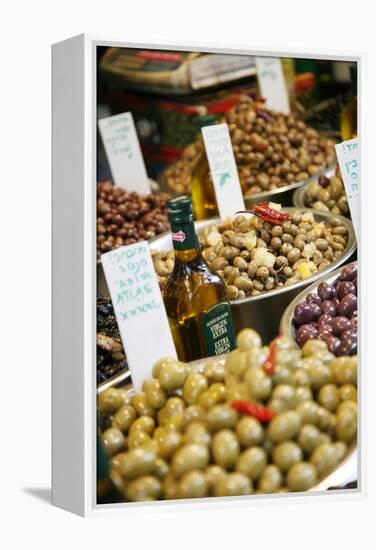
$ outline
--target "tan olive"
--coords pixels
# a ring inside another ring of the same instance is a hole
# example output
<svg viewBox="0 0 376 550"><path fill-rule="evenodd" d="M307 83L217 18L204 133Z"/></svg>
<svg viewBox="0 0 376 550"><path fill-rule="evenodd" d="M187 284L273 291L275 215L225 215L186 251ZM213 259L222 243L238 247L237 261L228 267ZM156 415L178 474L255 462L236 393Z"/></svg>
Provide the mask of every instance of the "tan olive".
<svg viewBox="0 0 376 550"><path fill-rule="evenodd" d="M98 407L100 411L103 415L110 415L114 413L125 403L126 395L124 391L116 388L109 388L99 394L98 399Z"/></svg>
<svg viewBox="0 0 376 550"><path fill-rule="evenodd" d="M352 401L357 402L357 391L356 387L352 384L344 384L339 388L339 392L341 401Z"/></svg>
<svg viewBox="0 0 376 550"><path fill-rule="evenodd" d="M120 429L112 427L113 428L109 428L103 432L102 437L103 445L108 455L111 456L120 451L124 448L125 443L125 439L123 433Z"/></svg>
<svg viewBox="0 0 376 550"><path fill-rule="evenodd" d="M208 449L205 445L193 443L188 443L179 448L173 456L171 464L171 470L174 475L178 477L191 470L203 469L206 468L209 462L209 453Z"/></svg>
<svg viewBox="0 0 376 550"><path fill-rule="evenodd" d="M327 431L331 430L334 426L335 422L335 418L333 414L331 413L326 409L322 407L318 407L317 412L317 417L316 424L319 429L323 431Z"/></svg>
<svg viewBox="0 0 376 550"><path fill-rule="evenodd" d="M155 428L155 422L153 418L149 416L145 415L136 419L131 425L129 430L129 434L136 430L140 430L150 435L152 435Z"/></svg>
<svg viewBox="0 0 376 550"><path fill-rule="evenodd" d="M164 499L171 500L176 499L177 497L177 481L174 475L170 472L166 476L163 480L162 485Z"/></svg>
<svg viewBox="0 0 376 550"><path fill-rule="evenodd" d="M329 443L324 443L316 447L311 456L310 461L316 468L317 471L320 476L330 472L334 468L338 461L337 459L338 455L335 449L333 444Z"/></svg>
<svg viewBox="0 0 376 550"><path fill-rule="evenodd" d="M141 476L151 474L155 471L156 452L155 448L152 444L147 444L127 451L124 455L123 458L119 464L118 469L122 476L129 479L134 479Z"/></svg>
<svg viewBox="0 0 376 550"><path fill-rule="evenodd" d="M296 411L299 414L302 424L316 424L318 420L318 413L319 405L314 401L305 401L297 406Z"/></svg>
<svg viewBox="0 0 376 550"><path fill-rule="evenodd" d="M154 364L152 371L153 378L159 378L159 375L162 368L163 367L167 365L176 364L176 359L169 357L165 357L160 359Z"/></svg>
<svg viewBox="0 0 376 550"><path fill-rule="evenodd" d="M263 441L264 437L264 430L260 422L256 418L244 416L237 421L235 430L240 444L244 447L249 447L253 446L258 445Z"/></svg>
<svg viewBox="0 0 376 550"><path fill-rule="evenodd" d="M133 430L133 431L129 433L128 438L127 444L129 449L133 449L133 448L141 446L151 441L150 435L143 431L138 429L139 430Z"/></svg>
<svg viewBox="0 0 376 550"><path fill-rule="evenodd" d="M292 466L288 472L287 477L287 485L290 491L298 492L301 491L306 491L313 487L317 481L317 473L316 469L314 465L307 462L298 462Z"/></svg>
<svg viewBox="0 0 376 550"><path fill-rule="evenodd" d="M349 443L355 438L357 430L357 416L356 412L352 409L347 407L339 411L336 416L336 433L337 439L346 443ZM351 403L349 402L343 402L346 403Z"/></svg>
<svg viewBox="0 0 376 550"><path fill-rule="evenodd" d="M277 466L273 464L269 464L263 471L260 478L258 482L258 490L262 493L272 493L277 491L282 485L283 481L283 477L281 472Z"/></svg>
<svg viewBox="0 0 376 550"><path fill-rule="evenodd" d="M149 404L145 393L144 392L140 392L133 397L132 401L132 405L136 411L139 416L147 415L148 416L154 417L155 415L155 409Z"/></svg>
<svg viewBox="0 0 376 550"><path fill-rule="evenodd" d="M336 410L340 401L340 394L338 389L336 385L332 384L327 384L322 386L318 394L317 399L321 406L332 412Z"/></svg>
<svg viewBox="0 0 376 550"><path fill-rule="evenodd" d="M302 348L301 351L303 357L307 357L313 355L317 355L315 354L319 351L326 351L327 349L326 343L324 341L317 339L311 339L306 342Z"/></svg>
<svg viewBox="0 0 376 550"><path fill-rule="evenodd" d="M298 433L300 429L301 425L301 419L299 414L295 411L286 411L277 414L271 421L268 428L268 436L273 442L277 443L291 439L295 437Z"/></svg>
<svg viewBox="0 0 376 550"><path fill-rule="evenodd" d="M207 422L208 428L210 432L215 432L223 429L230 428L228 429L234 428L238 418L238 413L230 405L224 404L219 405L215 405L212 409L208 411L207 418Z"/></svg>
<svg viewBox="0 0 376 550"><path fill-rule="evenodd" d="M291 441L285 441L275 446L272 453L273 458L273 462L279 467L281 471L285 472L289 470L291 466L303 459L303 454L301 449L295 442Z"/></svg>
<svg viewBox="0 0 376 550"><path fill-rule="evenodd" d="M212 440L211 448L214 462L226 469L234 467L239 455L239 443L233 431L227 429L223 429L215 434Z"/></svg>
<svg viewBox="0 0 376 550"><path fill-rule="evenodd" d="M182 435L178 432L174 430L164 430L162 427L160 432L156 433L157 431L154 434L154 438L158 444L157 451L159 457L166 460L170 459L180 445L182 441Z"/></svg>
<svg viewBox="0 0 376 550"><path fill-rule="evenodd" d="M164 460L160 458L157 458L155 462L155 475L160 479L165 478L167 474L168 475L170 468L168 463Z"/></svg>
<svg viewBox="0 0 376 550"><path fill-rule="evenodd" d="M160 498L162 491L162 487L160 481L156 477L148 475L144 475L129 483L126 487L126 496L129 501L133 501L137 502L139 501L156 500Z"/></svg>
<svg viewBox="0 0 376 550"><path fill-rule="evenodd" d="M239 383L228 388L227 391L227 396L228 402L236 401L241 400L247 399L248 396L245 384L243 383Z"/></svg>
<svg viewBox="0 0 376 550"><path fill-rule="evenodd" d="M244 329L238 333L236 340L237 348L241 351L247 351L253 348L262 348L262 343L260 335L256 331L252 329L248 328L249 329Z"/></svg>
<svg viewBox="0 0 376 550"><path fill-rule="evenodd" d="M240 455L237 461L235 470L246 475L253 481L256 481L261 475L267 464L267 454L265 450L261 447L252 447L243 451Z"/></svg>
<svg viewBox="0 0 376 550"><path fill-rule="evenodd" d="M309 424L304 424L301 429L299 435L297 439L298 444L302 450L305 454L305 455L309 456L320 443L320 432L316 425Z"/></svg>
<svg viewBox="0 0 376 550"><path fill-rule="evenodd" d="M182 476L177 485L177 491L176 495L178 499L197 498L202 498L207 496L208 490L208 483L205 475L202 471L194 470L188 472Z"/></svg>
<svg viewBox="0 0 376 550"><path fill-rule="evenodd" d="M341 411L349 409L356 415L357 415L358 407L356 402L347 400L340 403L337 409L337 413L338 415Z"/></svg>
<svg viewBox="0 0 376 550"><path fill-rule="evenodd" d="M216 484L214 490L214 494L216 497L227 496L248 495L253 492L253 486L249 478L245 475L238 472L233 472L228 474L224 477L219 479Z"/></svg>
<svg viewBox="0 0 376 550"><path fill-rule="evenodd" d="M272 381L270 376L266 374L264 370L256 368L248 368L245 373L244 379L245 381L246 387L250 397L256 400L263 400L267 398L270 394L272 389Z"/></svg>
<svg viewBox="0 0 376 550"><path fill-rule="evenodd" d="M198 422L191 422L187 427L185 431L183 439L185 443L194 443L206 445L206 446L210 445L211 437L207 429L202 423Z"/></svg>
<svg viewBox="0 0 376 550"><path fill-rule="evenodd" d="M163 407L167 399L166 393L161 387L159 380L154 379L145 381L142 388L145 393L148 404L153 408L159 408Z"/></svg>
<svg viewBox="0 0 376 550"><path fill-rule="evenodd" d="M136 412L134 407L130 405L124 405L114 414L112 421L112 426L119 429L126 434L132 423L136 418Z"/></svg>
<svg viewBox="0 0 376 550"><path fill-rule="evenodd" d="M357 357L353 356L349 357L344 356L342 357L337 357L331 361L330 366L332 370L333 382L339 385L350 384L356 385L357 381Z"/></svg>
<svg viewBox="0 0 376 550"><path fill-rule="evenodd" d="M218 480L224 478L227 474L225 469L218 465L210 465L206 468L205 473L206 478L208 485L208 492L213 493L216 484Z"/></svg>
<svg viewBox="0 0 376 550"><path fill-rule="evenodd" d="M182 387L187 376L187 368L185 364L179 361L175 361L163 365L160 369L158 378L160 383L161 388L167 391L171 391Z"/></svg>
<svg viewBox="0 0 376 550"><path fill-rule="evenodd" d="M302 385L304 386L297 387L295 393L295 402L296 406L306 401L310 401L313 399L313 395L311 390L308 386ZM302 370L304 369L298 369L300 370L298 371Z"/></svg>
<svg viewBox="0 0 376 550"><path fill-rule="evenodd" d="M190 372L185 380L183 388L183 396L185 401L190 405L196 404L198 401L201 394L208 388L208 384L207 380L204 375L197 373Z"/></svg>
<svg viewBox="0 0 376 550"><path fill-rule="evenodd" d="M335 449L336 459L337 463L338 463L343 460L347 452L347 446L344 442L340 441L336 441L338 442L333 443L334 451Z"/></svg>

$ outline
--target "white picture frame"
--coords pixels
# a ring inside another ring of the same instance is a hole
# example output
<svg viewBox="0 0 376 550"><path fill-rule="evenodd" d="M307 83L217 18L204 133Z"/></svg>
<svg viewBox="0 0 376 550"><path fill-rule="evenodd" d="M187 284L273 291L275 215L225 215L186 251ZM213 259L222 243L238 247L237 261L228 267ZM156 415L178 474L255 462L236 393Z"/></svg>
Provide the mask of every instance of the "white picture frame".
<svg viewBox="0 0 376 550"><path fill-rule="evenodd" d="M365 53L357 53L353 55L337 52L278 50L246 46L242 48L209 44L137 44L82 34L53 45L52 50L52 204L53 221L52 282L53 305L52 354L52 504L69 511L84 516L125 512L141 513L147 507L158 507L162 509L191 509L201 506L207 508L268 505L271 501L281 503L305 500L355 499L364 497L366 491L365 462L366 451L365 408L366 359L363 355L364 335L360 329L360 350L361 366L359 380L360 407L358 439L358 488L354 490L225 498L212 498L199 501L171 501L96 505L96 384L95 343L96 253L96 49L100 46L136 47L250 55L325 59L358 62L358 114L359 134L365 139L365 119L362 107L364 89ZM364 263L361 238L358 247L361 287L365 288ZM366 190L363 186L361 196L361 234L364 234ZM360 328L365 315L366 303L361 294ZM365 166L363 149L361 166L362 180L365 181Z"/></svg>

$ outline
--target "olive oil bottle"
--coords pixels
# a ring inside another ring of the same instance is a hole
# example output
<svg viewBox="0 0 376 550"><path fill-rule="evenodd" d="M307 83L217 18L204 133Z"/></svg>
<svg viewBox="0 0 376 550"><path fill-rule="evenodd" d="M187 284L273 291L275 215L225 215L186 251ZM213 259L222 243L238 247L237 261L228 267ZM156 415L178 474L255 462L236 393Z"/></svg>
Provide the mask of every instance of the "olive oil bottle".
<svg viewBox="0 0 376 550"><path fill-rule="evenodd" d="M203 357L222 354L231 351L235 345L230 306L227 299L227 291L224 283L218 275L210 270L201 253L198 238L195 231L192 201L190 197L181 197L168 201L167 206L175 255L174 268L166 284L163 295L171 330L179 359L185 361L192 361Z"/></svg>
<svg viewBox="0 0 376 550"><path fill-rule="evenodd" d="M201 152L192 170L191 179L191 184L193 207L196 220L206 219L218 215L218 211L215 193L202 136L201 137ZM206 115L198 118L198 124L199 128L215 124L216 120L215 116L211 115Z"/></svg>

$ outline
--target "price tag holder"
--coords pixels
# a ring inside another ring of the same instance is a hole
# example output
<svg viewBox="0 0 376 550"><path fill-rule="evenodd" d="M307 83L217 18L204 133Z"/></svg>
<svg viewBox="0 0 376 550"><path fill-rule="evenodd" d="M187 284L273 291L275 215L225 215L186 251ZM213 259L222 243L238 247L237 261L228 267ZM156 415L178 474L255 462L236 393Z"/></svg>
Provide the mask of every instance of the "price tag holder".
<svg viewBox="0 0 376 550"><path fill-rule="evenodd" d="M223 123L201 127L201 130L215 192L220 217L223 219L230 216L231 218L238 210L245 210L244 201L235 160L230 136L227 124Z"/></svg>
<svg viewBox="0 0 376 550"><path fill-rule="evenodd" d="M135 389L140 390L144 380L151 376L152 368L156 361L163 357L170 357L177 358L176 352L163 300L147 242L143 241L116 249L101 255L101 259L106 280L108 286L128 364Z"/></svg>
<svg viewBox="0 0 376 550"><path fill-rule="evenodd" d="M150 193L150 183L147 174L139 142L131 112L127 112L116 115L100 119L98 125L114 181L119 186L129 191L134 191L140 194L146 194Z"/></svg>
<svg viewBox="0 0 376 550"><path fill-rule="evenodd" d="M290 114L289 99L282 67L281 60L278 58L264 57L256 57L256 63L257 75L261 96L266 99L266 107L272 110L286 114Z"/></svg>
<svg viewBox="0 0 376 550"><path fill-rule="evenodd" d="M354 229L357 238L359 241L360 223L360 192L361 188L360 179L360 141L358 137L335 145L336 153L346 193Z"/></svg>

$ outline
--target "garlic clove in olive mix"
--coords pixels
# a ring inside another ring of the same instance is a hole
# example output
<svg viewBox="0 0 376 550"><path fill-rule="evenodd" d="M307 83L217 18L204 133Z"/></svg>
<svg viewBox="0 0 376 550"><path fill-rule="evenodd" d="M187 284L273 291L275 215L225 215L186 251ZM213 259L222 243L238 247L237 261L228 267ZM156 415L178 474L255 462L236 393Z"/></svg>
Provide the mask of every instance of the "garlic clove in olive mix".
<svg viewBox="0 0 376 550"><path fill-rule="evenodd" d="M245 329L237 335L237 349L223 358L204 360L199 368L171 359L161 359L153 369L153 379L144 382L143 391L132 397L124 388L108 388L98 395L98 408L104 425L102 438L109 460L110 475L121 499L132 501L199 498L308 490L339 465L356 443L357 421L357 355L338 357L328 349L325 340L309 339L300 351L287 337L278 337L268 346L263 346L260 336L253 329ZM344 269L341 281L354 281L354 270ZM332 291L325 288L325 297L334 296Z"/></svg>

